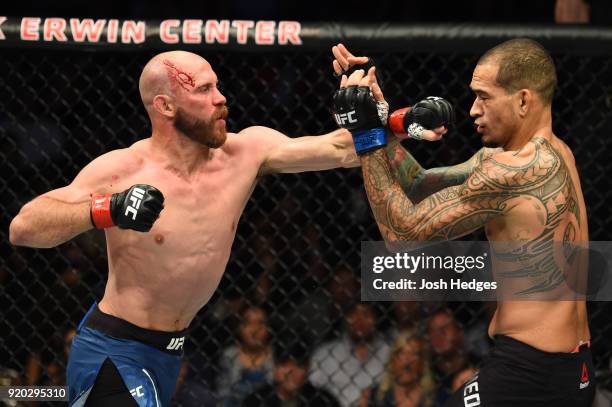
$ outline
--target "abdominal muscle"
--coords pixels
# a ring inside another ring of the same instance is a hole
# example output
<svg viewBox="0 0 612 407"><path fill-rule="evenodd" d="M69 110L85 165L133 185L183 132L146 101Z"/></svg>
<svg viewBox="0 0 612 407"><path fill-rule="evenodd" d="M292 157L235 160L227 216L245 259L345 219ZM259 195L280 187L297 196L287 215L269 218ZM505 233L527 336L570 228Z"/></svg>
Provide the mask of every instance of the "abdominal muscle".
<svg viewBox="0 0 612 407"><path fill-rule="evenodd" d="M141 236L129 236L118 242L109 242L109 276L103 299L99 305L101 311L125 320L142 328L171 332L187 328L195 315L211 298L220 281L229 258L231 239L210 236L204 240L201 236L192 240L184 235L175 242L163 242L167 247L154 247L154 238L145 234ZM199 241L202 245L192 246L193 240ZM131 235L138 232L127 232Z"/></svg>

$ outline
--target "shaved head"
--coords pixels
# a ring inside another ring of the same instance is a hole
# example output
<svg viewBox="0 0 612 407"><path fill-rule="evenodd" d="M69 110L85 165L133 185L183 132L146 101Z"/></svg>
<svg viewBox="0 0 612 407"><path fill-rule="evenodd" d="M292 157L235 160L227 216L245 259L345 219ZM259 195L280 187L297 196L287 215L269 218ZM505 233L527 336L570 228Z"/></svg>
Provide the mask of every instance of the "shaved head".
<svg viewBox="0 0 612 407"><path fill-rule="evenodd" d="M184 51L171 51L158 54L151 59L145 66L141 74L139 81L139 89L142 101L145 107L148 111L152 106L153 100L156 95L165 95L176 97L181 90L190 91L195 87L194 74L197 70L204 68L212 69L209 63L203 58L196 54Z"/></svg>
<svg viewBox="0 0 612 407"><path fill-rule="evenodd" d="M167 128L169 122L176 132L211 148L217 148L225 142L226 136L225 120L228 113L226 105L226 100L217 87L217 78L210 64L203 58L196 54L184 51L163 52L155 56L145 65L139 80L139 89L143 104L149 115L154 130Z"/></svg>

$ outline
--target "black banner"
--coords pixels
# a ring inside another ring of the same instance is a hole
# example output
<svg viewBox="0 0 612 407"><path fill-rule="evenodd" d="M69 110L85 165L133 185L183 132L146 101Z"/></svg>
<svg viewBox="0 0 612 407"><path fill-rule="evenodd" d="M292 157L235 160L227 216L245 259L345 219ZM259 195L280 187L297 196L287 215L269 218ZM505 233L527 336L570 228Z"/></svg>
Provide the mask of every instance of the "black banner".
<svg viewBox="0 0 612 407"><path fill-rule="evenodd" d="M382 24L302 23L295 21L188 19L169 19L160 21L124 20L109 18L71 18L27 16L21 17L0 16L0 46L11 47L50 47L93 50L100 49L131 50L135 48L158 49L184 48L249 51L321 50L339 42L345 42L355 49L369 51L381 48L390 51L428 51L432 49L450 52L456 51L456 39L464 40L473 51L482 51L506 39L518 37L529 37L539 39L550 51L572 54L612 54L612 29L586 26L553 26L438 24L417 25L399 24Z"/></svg>

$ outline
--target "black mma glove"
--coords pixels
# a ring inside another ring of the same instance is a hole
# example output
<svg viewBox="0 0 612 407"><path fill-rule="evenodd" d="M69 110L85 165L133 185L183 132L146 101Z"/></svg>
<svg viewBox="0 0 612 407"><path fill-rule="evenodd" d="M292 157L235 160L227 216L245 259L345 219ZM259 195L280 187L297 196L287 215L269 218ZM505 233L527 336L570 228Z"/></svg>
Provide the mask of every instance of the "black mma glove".
<svg viewBox="0 0 612 407"><path fill-rule="evenodd" d="M454 123L455 119L455 115L453 107L447 100L439 97L430 96L411 107L400 109L393 112L389 117L388 123L391 130L397 135L407 134L416 139L420 139L424 130L432 130L438 127L443 126L450 128Z"/></svg>
<svg viewBox="0 0 612 407"><path fill-rule="evenodd" d="M153 186L142 184L136 184L125 191L113 194L97 195L92 196L90 216L91 215L92 224L99 229L115 226L124 229L129 229L141 232L148 232L159 216L163 208L164 198L163 194Z"/></svg>
<svg viewBox="0 0 612 407"><path fill-rule="evenodd" d="M379 114L377 103L372 94L369 87L352 85L338 90L333 94L333 111L335 120L339 126L348 130L352 133L355 148L358 155L386 146L386 139L385 130Z"/></svg>

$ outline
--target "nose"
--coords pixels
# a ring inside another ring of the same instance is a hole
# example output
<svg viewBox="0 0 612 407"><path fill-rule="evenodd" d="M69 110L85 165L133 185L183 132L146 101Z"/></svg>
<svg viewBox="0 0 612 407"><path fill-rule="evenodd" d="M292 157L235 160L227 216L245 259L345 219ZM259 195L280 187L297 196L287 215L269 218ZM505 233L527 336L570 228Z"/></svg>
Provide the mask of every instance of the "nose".
<svg viewBox="0 0 612 407"><path fill-rule="evenodd" d="M226 103L226 98L221 92L218 88L215 87L215 93L214 97L213 102L215 105L225 105Z"/></svg>
<svg viewBox="0 0 612 407"><path fill-rule="evenodd" d="M469 111L470 116L475 118L481 116L482 116L482 110L478 98L475 98L475 99L471 107L470 112Z"/></svg>

